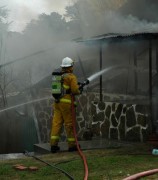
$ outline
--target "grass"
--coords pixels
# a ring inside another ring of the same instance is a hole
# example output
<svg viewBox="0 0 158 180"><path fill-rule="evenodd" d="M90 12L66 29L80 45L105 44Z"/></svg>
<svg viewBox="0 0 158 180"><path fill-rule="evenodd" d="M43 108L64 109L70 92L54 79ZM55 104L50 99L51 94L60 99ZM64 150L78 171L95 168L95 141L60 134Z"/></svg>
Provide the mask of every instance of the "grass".
<svg viewBox="0 0 158 180"><path fill-rule="evenodd" d="M90 150L84 151L84 155L86 156L89 170L89 175L88 180L121 180L126 177L134 174L140 172L158 168L158 156L154 156L151 154L151 150L149 146L145 144L139 144L139 145L124 147L108 149L96 150ZM0 180L60 180L65 180L70 179L62 173L56 169L49 166L31 157L24 157L26 158L11 160L0 160ZM77 152L72 153L64 152L59 152L61 153L42 155L38 157L45 161L58 167L62 169L74 177L75 180L84 180L84 166L82 161L80 157ZM37 166L39 169L36 171L28 171L30 170L22 171L17 170L12 166L16 164L22 164L28 167L31 166ZM142 178L143 180L158 179L158 174Z"/></svg>

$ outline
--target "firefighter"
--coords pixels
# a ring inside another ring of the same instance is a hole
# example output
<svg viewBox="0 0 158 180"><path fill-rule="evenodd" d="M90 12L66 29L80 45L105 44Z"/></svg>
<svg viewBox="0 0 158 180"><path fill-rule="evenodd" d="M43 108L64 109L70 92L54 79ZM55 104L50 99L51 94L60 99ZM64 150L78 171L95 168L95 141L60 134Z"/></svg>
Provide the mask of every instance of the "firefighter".
<svg viewBox="0 0 158 180"><path fill-rule="evenodd" d="M60 65L62 69L62 79L63 83L62 86L64 89L64 93L60 98L56 99L54 105L53 103L54 113L52 122L51 137L51 142L50 140L51 146L51 152L54 153L55 153L60 150L60 146L59 148L58 144L60 138L60 135L63 124L64 124L66 132L68 145L68 151L70 152L78 150L75 142L75 138L73 132L73 124L71 107L71 96L80 94L80 92L76 76L73 73L73 68L74 62L71 58L67 57L66 57L62 60L62 64Z"/></svg>

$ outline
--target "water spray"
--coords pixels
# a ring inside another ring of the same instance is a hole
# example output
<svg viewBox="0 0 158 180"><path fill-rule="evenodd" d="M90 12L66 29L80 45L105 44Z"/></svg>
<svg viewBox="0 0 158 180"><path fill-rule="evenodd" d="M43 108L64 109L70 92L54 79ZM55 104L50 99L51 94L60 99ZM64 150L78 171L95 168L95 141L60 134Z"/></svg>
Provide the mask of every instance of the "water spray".
<svg viewBox="0 0 158 180"><path fill-rule="evenodd" d="M110 70L117 69L121 69L119 68L126 70L129 68L132 70L137 71L144 72L148 71L147 70L141 67L138 68L138 67L126 65L115 65L117 66L112 66L104 69L98 72L97 72L86 79L83 83L79 83L79 86L81 90L82 90L84 86L88 85L89 83L97 78L103 74L109 72Z"/></svg>
<svg viewBox="0 0 158 180"><path fill-rule="evenodd" d="M3 109L0 110L0 113L5 111L13 109L19 107L29 104L31 104L41 101L46 100L52 98L50 97L46 97L42 98L33 100L20 104L13 106Z"/></svg>
<svg viewBox="0 0 158 180"><path fill-rule="evenodd" d="M92 75L88 78L87 78L89 81L90 82L97 78L99 76L100 76L105 73L109 71L115 67L108 67L110 68L106 68Z"/></svg>
<svg viewBox="0 0 158 180"><path fill-rule="evenodd" d="M84 86L88 85L91 81L95 80L98 76L100 76L105 73L109 71L115 67L108 67L110 68L106 68L92 75L86 79L83 83L79 83L79 88L82 89L83 89Z"/></svg>

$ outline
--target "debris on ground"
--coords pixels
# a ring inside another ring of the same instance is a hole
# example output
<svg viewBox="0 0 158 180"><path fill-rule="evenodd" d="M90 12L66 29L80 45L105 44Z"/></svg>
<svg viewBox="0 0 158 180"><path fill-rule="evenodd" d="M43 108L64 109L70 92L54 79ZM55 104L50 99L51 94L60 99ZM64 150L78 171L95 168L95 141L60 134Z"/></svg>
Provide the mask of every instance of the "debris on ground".
<svg viewBox="0 0 158 180"><path fill-rule="evenodd" d="M27 167L22 164L15 164L17 165L13 165L13 169L14 168L17 170L23 171L27 170L34 171L38 170L39 168L35 166L31 166Z"/></svg>

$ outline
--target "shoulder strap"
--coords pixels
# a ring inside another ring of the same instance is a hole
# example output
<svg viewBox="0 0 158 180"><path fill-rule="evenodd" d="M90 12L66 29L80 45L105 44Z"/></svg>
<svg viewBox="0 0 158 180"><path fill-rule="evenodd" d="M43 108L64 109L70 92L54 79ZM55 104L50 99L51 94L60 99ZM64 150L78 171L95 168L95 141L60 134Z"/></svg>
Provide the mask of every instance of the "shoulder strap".
<svg viewBox="0 0 158 180"><path fill-rule="evenodd" d="M71 74L72 73L63 73L62 76L63 78Z"/></svg>

